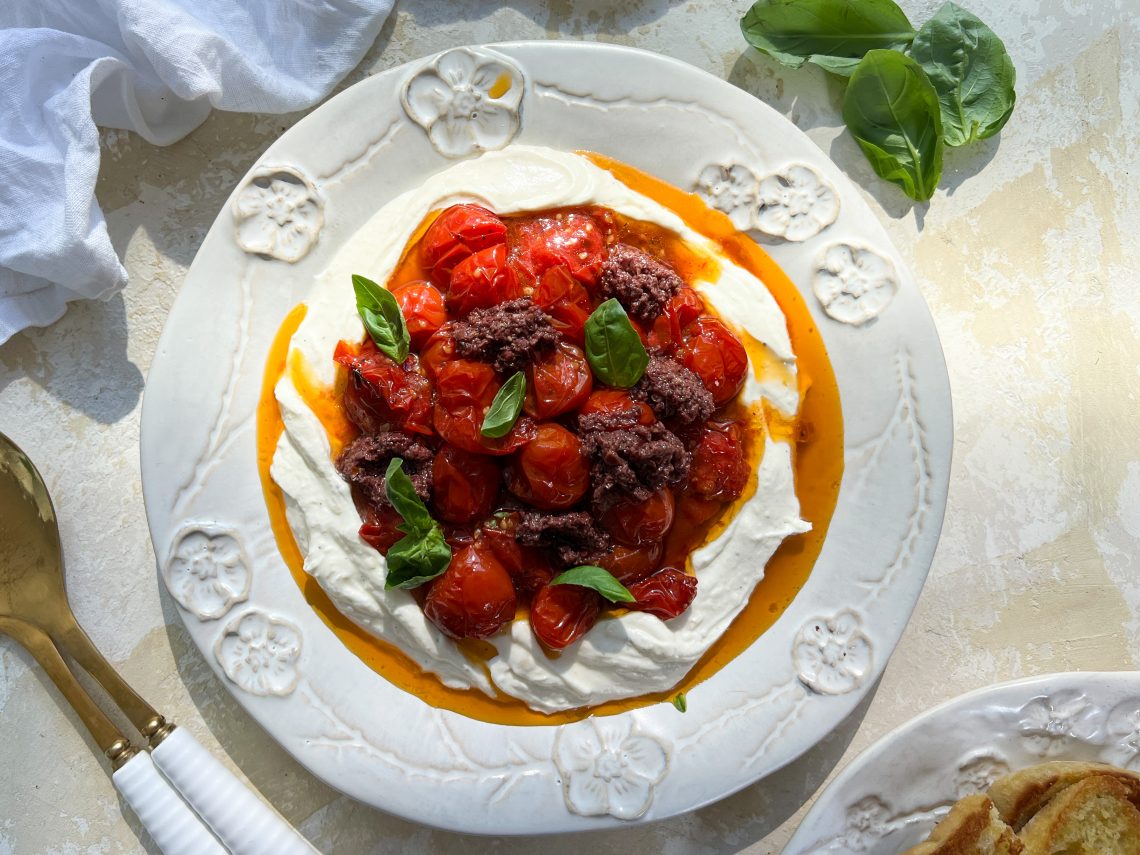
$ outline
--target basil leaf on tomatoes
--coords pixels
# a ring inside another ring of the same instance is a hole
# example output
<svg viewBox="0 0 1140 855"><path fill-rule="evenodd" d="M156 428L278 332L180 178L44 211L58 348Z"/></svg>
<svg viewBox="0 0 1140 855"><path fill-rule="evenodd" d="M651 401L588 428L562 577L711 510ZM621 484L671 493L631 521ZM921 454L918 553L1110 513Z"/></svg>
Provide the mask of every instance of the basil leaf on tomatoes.
<svg viewBox="0 0 1140 855"><path fill-rule="evenodd" d="M941 110L936 91L919 64L913 59L893 50L872 50L866 54L851 77L844 100L843 113L845 123L879 176L899 186L910 198L921 201L930 200L941 177L943 158Z"/></svg>
<svg viewBox="0 0 1140 855"><path fill-rule="evenodd" d="M893 0L757 0L741 21L741 29L747 41L763 53L792 68L798 68L809 61L839 76L849 76L867 51L875 49L904 49L914 37L914 30L905 14Z"/></svg>
<svg viewBox="0 0 1140 855"><path fill-rule="evenodd" d="M484 418L480 433L485 437L497 439L507 435L515 424L522 410L526 389L525 373L519 371L510 377L497 392Z"/></svg>
<svg viewBox="0 0 1140 855"><path fill-rule="evenodd" d="M390 291L365 277L353 273L352 280L359 314L367 331L379 350L400 365L409 357L410 337L402 312L396 299Z"/></svg>
<svg viewBox="0 0 1140 855"><path fill-rule="evenodd" d="M937 93L941 108L942 138L947 145L958 146L989 137L999 132L1011 115L1015 104L1015 68L1002 40L977 17L952 2L948 2L917 32L909 53L923 68Z"/></svg>
<svg viewBox="0 0 1140 855"><path fill-rule="evenodd" d="M635 598L626 587L604 568L592 565L582 565L565 571L554 578L549 585L575 585L592 589L596 591L611 602L634 602Z"/></svg>
<svg viewBox="0 0 1140 855"><path fill-rule="evenodd" d="M386 588L413 588L442 574L450 564L452 552L444 537L441 527L432 517L426 506L416 493L413 483L403 470L401 458L392 458L385 473L385 492L393 507L404 521L396 527L406 535L390 548L385 556L387 565Z"/></svg>
<svg viewBox="0 0 1140 855"><path fill-rule="evenodd" d="M605 384L619 388L629 388L636 384L644 373L649 361L647 351L622 306L616 299L612 298L600 304L585 321L585 354L588 362L595 375Z"/></svg>

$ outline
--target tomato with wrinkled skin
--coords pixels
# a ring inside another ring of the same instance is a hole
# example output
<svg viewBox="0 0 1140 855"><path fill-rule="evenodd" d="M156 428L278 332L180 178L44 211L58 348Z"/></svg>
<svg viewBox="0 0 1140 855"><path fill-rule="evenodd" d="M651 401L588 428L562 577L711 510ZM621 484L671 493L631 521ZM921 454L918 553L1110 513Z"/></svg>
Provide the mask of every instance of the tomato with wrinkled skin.
<svg viewBox="0 0 1140 855"><path fill-rule="evenodd" d="M616 504L603 513L600 520L603 527L620 543L637 547L663 540L673 523L675 512L675 502L672 492L663 487L644 501L627 501Z"/></svg>
<svg viewBox="0 0 1140 855"><path fill-rule="evenodd" d="M485 526L481 531L481 537L490 547L512 578L517 594L521 600L529 603L536 592L548 584L555 577L555 570L541 549L535 547L518 544L512 528L506 526L494 527Z"/></svg>
<svg viewBox="0 0 1140 855"><path fill-rule="evenodd" d="M440 518L451 523L462 524L474 522L485 518L493 511L498 497L501 474L498 464L488 456L467 451L452 445L444 445L436 454L432 463L432 508Z"/></svg>
<svg viewBox="0 0 1140 855"><path fill-rule="evenodd" d="M613 546L609 552L598 561L598 565L609 571L621 583L627 585L647 576L659 565L664 549L662 542L658 541L639 547L631 547L619 544Z"/></svg>
<svg viewBox="0 0 1140 855"><path fill-rule="evenodd" d="M675 568L666 567L648 577L627 586L636 602L624 604L632 611L642 611L653 615L664 621L678 617L688 609L696 595L698 582L696 577L688 575Z"/></svg>
<svg viewBox="0 0 1140 855"><path fill-rule="evenodd" d="M485 415L501 385L493 368L488 364L469 360L458 359L442 364L436 379L437 400L434 410L434 427L445 441L464 450L480 454L501 455L509 454L533 439L536 431L534 422L528 416L521 416L506 436L496 439L484 437L481 432Z"/></svg>
<svg viewBox="0 0 1140 855"><path fill-rule="evenodd" d="M452 206L441 213L427 230L421 243L421 257L423 265L429 271L433 282L440 287L446 289L450 283L452 272L457 265L474 253L495 245L504 243L506 239L506 226L501 219L486 209L476 205L461 204Z"/></svg>
<svg viewBox="0 0 1140 855"><path fill-rule="evenodd" d="M403 522L403 518L390 506L374 506L369 504L361 506L360 511L363 522L359 530L360 537L383 555L398 541L404 537L404 533L398 530L397 526Z"/></svg>
<svg viewBox="0 0 1140 855"><path fill-rule="evenodd" d="M512 228L511 241L514 255L519 265L535 279L551 268L560 265L564 266L573 278L589 287L596 283L605 257L604 235L597 221L589 214L574 212L554 216L540 217L525 221Z"/></svg>
<svg viewBox="0 0 1140 855"><path fill-rule="evenodd" d="M583 345L585 337L584 325L593 310L590 295L580 282L573 278L564 264L549 269L542 274L532 296L535 303L547 314L556 330L576 344Z"/></svg>
<svg viewBox="0 0 1140 855"><path fill-rule="evenodd" d="M508 466L505 473L506 486L511 492L531 505L546 510L557 510L571 507L583 498L589 486L589 471L578 436L557 424L549 422L538 425L535 437L521 449Z"/></svg>
<svg viewBox="0 0 1140 855"><path fill-rule="evenodd" d="M688 483L688 491L700 498L708 500L733 501L741 496L750 476L750 467L745 459L742 429L738 422L730 421L712 421L703 426L699 440L693 452Z"/></svg>
<svg viewBox="0 0 1140 855"><path fill-rule="evenodd" d="M720 321L712 317L704 316L695 320L677 351L683 364L699 376L705 386L713 396L715 404L719 407L727 403L739 392L745 381L748 370L747 354L743 345L734 333Z"/></svg>
<svg viewBox="0 0 1140 855"><path fill-rule="evenodd" d="M420 352L420 364L428 378L435 378L444 364L456 358L454 332L455 322L448 321L429 337Z"/></svg>
<svg viewBox="0 0 1140 855"><path fill-rule="evenodd" d="M438 289L429 283L422 281L414 281L399 286L392 291L402 312L409 335L411 347L416 350L420 350L426 342L448 319L443 296Z"/></svg>
<svg viewBox="0 0 1140 855"><path fill-rule="evenodd" d="M636 401L625 391L613 389L600 389L593 392L579 410L579 415L602 414L627 414L632 417L636 417L636 423L643 425L652 425L656 420L656 416L647 403Z"/></svg>
<svg viewBox="0 0 1140 855"><path fill-rule="evenodd" d="M582 350L566 341L560 341L552 352L527 368L527 384L523 407L527 413L539 419L549 419L579 409L589 396L593 387L592 373Z"/></svg>
<svg viewBox="0 0 1140 855"><path fill-rule="evenodd" d="M647 337L647 345L671 353L683 340L685 334L705 309L704 303L694 289L683 286L671 299L654 323L651 331Z"/></svg>
<svg viewBox="0 0 1140 855"><path fill-rule="evenodd" d="M531 602L529 618L533 634L547 647L556 650L563 649L577 640L596 624L602 605L601 596L595 590L573 585L547 585L536 593Z"/></svg>
<svg viewBox="0 0 1140 855"><path fill-rule="evenodd" d="M410 355L403 365L399 365L377 349L370 337L358 349L341 341L334 352L334 360L349 369L350 374L344 392L343 401L348 419L365 433L377 433L390 426L425 435L431 435L431 382L419 370L418 356Z"/></svg>
<svg viewBox="0 0 1140 855"><path fill-rule="evenodd" d="M424 615L443 632L453 638L485 638L493 635L514 618L517 606L516 593L509 574L490 549L477 542L455 553L446 571L432 582L424 603Z"/></svg>
<svg viewBox="0 0 1140 855"><path fill-rule="evenodd" d="M474 253L458 264L452 272L449 286L446 293L446 301L448 308L460 316L464 316L475 309L491 307L523 295L515 274L507 262L506 248L502 243Z"/></svg>

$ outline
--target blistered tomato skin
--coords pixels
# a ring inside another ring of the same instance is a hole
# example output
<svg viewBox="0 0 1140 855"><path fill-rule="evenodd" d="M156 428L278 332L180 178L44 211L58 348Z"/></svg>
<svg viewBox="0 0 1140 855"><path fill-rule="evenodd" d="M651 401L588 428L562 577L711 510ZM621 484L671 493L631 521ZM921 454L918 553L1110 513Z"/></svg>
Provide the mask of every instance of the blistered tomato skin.
<svg viewBox="0 0 1140 855"><path fill-rule="evenodd" d="M602 526L619 542L628 546L641 547L663 540L673 523L675 512L675 502L672 492L667 488L662 488L643 502L635 501L621 502L608 509L601 517Z"/></svg>
<svg viewBox="0 0 1140 855"><path fill-rule="evenodd" d="M684 286L673 296L663 312L656 320L647 338L647 344L671 354L683 340L686 333L692 325L705 311L704 303L694 289Z"/></svg>
<svg viewBox="0 0 1140 855"><path fill-rule="evenodd" d="M508 489L517 496L535 507L546 510L560 510L570 508L583 498L590 483L589 470L577 436L559 425L552 423L543 423L537 427L535 437L521 449L507 467L506 482Z"/></svg>
<svg viewBox="0 0 1140 855"><path fill-rule="evenodd" d="M390 426L425 435L431 435L431 383L420 371L418 358L413 354L402 365L398 365L377 349L369 338L358 350L343 342L338 344L334 357L335 361L349 369L350 374L344 396L346 415L361 430L367 433L376 433Z"/></svg>
<svg viewBox="0 0 1140 855"><path fill-rule="evenodd" d="M593 310L589 293L583 285L573 277L563 264L549 269L542 274L532 296L534 301L550 318L556 330L577 345L582 345L585 337L584 325Z"/></svg>
<svg viewBox="0 0 1140 855"><path fill-rule="evenodd" d="M420 353L420 362L425 374L430 378L435 378L445 363L457 358L455 353L454 322L448 321L427 339Z"/></svg>
<svg viewBox="0 0 1140 855"><path fill-rule="evenodd" d="M419 281L407 283L396 288L392 292L402 312L409 334L411 347L416 350L420 350L428 340L448 319L443 296L439 290L427 282Z"/></svg>
<svg viewBox="0 0 1140 855"><path fill-rule="evenodd" d="M494 439L482 436L481 430L486 413L500 387L500 383L493 368L488 364L470 360L456 359L443 364L436 377L436 402L433 422L436 430L445 441L464 450L480 454L499 455L509 454L533 439L536 431L534 421L522 415L505 437Z"/></svg>
<svg viewBox="0 0 1140 855"><path fill-rule="evenodd" d="M550 419L579 409L589 396L593 387L592 373L581 349L562 340L553 352L527 369L527 389L524 405L525 412L538 419Z"/></svg>
<svg viewBox="0 0 1140 855"><path fill-rule="evenodd" d="M423 606L426 617L443 632L453 638L485 638L495 634L515 616L517 601L514 587L509 575L490 548L476 542L455 553L447 570L432 582Z"/></svg>
<svg viewBox="0 0 1140 855"><path fill-rule="evenodd" d="M649 575L660 563L664 549L662 541L657 541L641 547L631 547L619 544L615 545L608 554L598 561L599 565L608 571L623 584L627 585Z"/></svg>
<svg viewBox="0 0 1140 855"><path fill-rule="evenodd" d="M630 593L635 597L635 602L627 605L631 610L649 613L665 621L678 617L688 609L696 595L697 589L697 579L671 567L666 567L642 580L628 586Z"/></svg>
<svg viewBox="0 0 1140 855"><path fill-rule="evenodd" d="M688 484L688 490L696 497L708 500L733 501L742 495L750 475L750 468L745 458L742 433L738 423L730 421L708 422L702 429L699 441L693 453Z"/></svg>
<svg viewBox="0 0 1140 855"><path fill-rule="evenodd" d="M747 354L740 340L719 320L705 316L697 319L690 328L678 352L684 365L697 374L713 396L715 404L719 407L729 402L741 389L747 376L748 366Z"/></svg>
<svg viewBox="0 0 1140 855"><path fill-rule="evenodd" d="M501 219L486 209L475 205L463 204L453 206L442 212L425 233L421 246L421 257L424 267L430 271L432 281L441 288L446 289L450 282L452 272L455 266L474 253L495 245L504 243L506 239L506 227Z"/></svg>
<svg viewBox="0 0 1140 855"><path fill-rule="evenodd" d="M518 544L511 527L501 525L497 527L484 527L480 534L506 569L512 579L518 596L521 601L529 603L537 591L549 584L556 574L554 569L542 550L537 548Z"/></svg>
<svg viewBox="0 0 1140 855"><path fill-rule="evenodd" d="M398 541L404 537L404 533L398 530L398 525L403 522L403 518L390 506L378 507L366 505L360 509L363 522L359 530L359 534L362 539L382 554L386 554L389 549Z"/></svg>
<svg viewBox="0 0 1140 855"><path fill-rule="evenodd" d="M597 220L588 214L573 212L567 214L536 218L517 227L512 235L515 255L520 266L536 279L549 269L560 265L566 268L572 277L586 286L592 286L596 283L605 255L604 235Z"/></svg>
<svg viewBox="0 0 1140 855"><path fill-rule="evenodd" d="M628 415L634 418L639 425L651 425L656 421L656 417L649 405L643 402L634 400L627 392L614 389L601 389L593 391L579 411L580 415L601 414L619 414Z"/></svg>
<svg viewBox="0 0 1140 855"><path fill-rule="evenodd" d="M446 294L447 307L461 317L475 309L488 308L523 295L514 272L508 265L505 245L500 244L472 254L456 266L451 275L450 284Z"/></svg>
<svg viewBox="0 0 1140 855"><path fill-rule="evenodd" d="M490 457L468 451L446 444L436 455L432 464L432 501L435 512L445 521L457 524L466 524L487 518L494 509L499 494L500 472L499 465Z"/></svg>
<svg viewBox="0 0 1140 855"><path fill-rule="evenodd" d="M579 639L595 625L601 611L602 599L596 591L575 585L549 585L537 591L531 603L529 618L533 633L544 646L556 650L562 650Z"/></svg>

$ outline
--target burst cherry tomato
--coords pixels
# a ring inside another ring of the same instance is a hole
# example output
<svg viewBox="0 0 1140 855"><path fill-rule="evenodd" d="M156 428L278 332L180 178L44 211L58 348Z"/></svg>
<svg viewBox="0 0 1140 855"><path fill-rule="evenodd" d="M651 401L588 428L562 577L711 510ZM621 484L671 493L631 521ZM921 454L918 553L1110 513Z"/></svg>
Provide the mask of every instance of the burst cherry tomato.
<svg viewBox="0 0 1140 855"><path fill-rule="evenodd" d="M748 369L747 354L739 339L719 320L707 316L696 319L678 350L683 363L699 377L712 394L717 407L725 404L735 396L745 381Z"/></svg>
<svg viewBox="0 0 1140 855"><path fill-rule="evenodd" d="M577 640L595 625L601 610L601 597L596 591L576 585L548 585L538 591L531 603L529 618L534 635L547 647L560 650Z"/></svg>
<svg viewBox="0 0 1140 855"><path fill-rule="evenodd" d="M456 358L455 350L454 327L454 322L448 321L441 326L437 331L428 338L420 353L420 363L426 375L432 378L436 377L443 364Z"/></svg>
<svg viewBox="0 0 1140 855"><path fill-rule="evenodd" d="M637 547L663 540L672 525L675 512L675 500L670 490L663 487L643 502L637 501L627 501L615 505L603 514L600 521L603 526L615 539L624 544Z"/></svg>
<svg viewBox="0 0 1140 855"><path fill-rule="evenodd" d="M648 337L647 345L671 352L679 344L693 323L705 310L704 304L696 291L688 287L684 287L674 295L656 320Z"/></svg>
<svg viewBox="0 0 1140 855"><path fill-rule="evenodd" d="M593 392L579 411L579 415L600 414L625 414L636 415L638 423L644 425L653 424L656 420L653 410L644 402L634 401L628 392L611 389L601 389Z"/></svg>
<svg viewBox="0 0 1140 855"><path fill-rule="evenodd" d="M674 568L667 567L642 580L628 586L630 593L635 597L635 602L626 605L631 610L647 612L665 621L677 617L688 609L696 595L697 589L697 579Z"/></svg>
<svg viewBox="0 0 1140 855"><path fill-rule="evenodd" d="M563 265L576 280L591 287L597 280L604 258L604 237L598 223L592 216L582 213L570 213L551 217L541 217L524 222L515 228L512 240L515 255L520 266L536 279L553 266Z"/></svg>
<svg viewBox="0 0 1140 855"><path fill-rule="evenodd" d="M377 507L370 505L364 505L360 509L363 522L359 530L359 536L382 554L386 554L395 543L404 537L404 533L399 531L397 527L404 519L390 506Z"/></svg>
<svg viewBox="0 0 1140 855"><path fill-rule="evenodd" d="M447 570L431 583L424 605L424 613L441 631L453 638L485 638L494 634L514 618L517 604L515 590L508 573L489 548L475 543L455 553Z"/></svg>
<svg viewBox="0 0 1140 855"><path fill-rule="evenodd" d="M589 485L589 472L577 435L556 424L547 422L539 425L534 439L525 445L508 466L506 472L506 486L512 493L535 507L550 510L569 508L582 499Z"/></svg>
<svg viewBox="0 0 1140 855"><path fill-rule="evenodd" d="M554 577L555 571L541 549L518 544L514 536L513 527L500 523L499 528L483 527L481 537L490 547L512 578L518 596L525 602L530 602L536 592L548 584Z"/></svg>
<svg viewBox="0 0 1140 855"><path fill-rule="evenodd" d="M660 540L641 547L628 547L620 544L613 546L609 553L599 560L598 564L607 570L625 585L643 578L657 568L663 554L663 545Z"/></svg>
<svg viewBox="0 0 1140 855"><path fill-rule="evenodd" d="M551 319L554 327L567 338L580 345L585 341L584 325L592 311L590 296L584 287L572 277L568 269L563 264L549 269L543 273L533 294L533 300Z"/></svg>
<svg viewBox="0 0 1140 855"><path fill-rule="evenodd" d="M432 492L433 506L439 517L448 522L459 524L469 523L486 518L494 508L499 491L500 471L494 460L482 454L477 454L446 444L434 457L432 465Z"/></svg>
<svg viewBox="0 0 1140 855"><path fill-rule="evenodd" d="M400 307L409 333L411 345L416 350L421 349L426 341L448 320L443 297L439 290L427 282L417 281L407 283L396 288L392 292Z"/></svg>
<svg viewBox="0 0 1140 855"><path fill-rule="evenodd" d="M472 254L457 265L452 272L450 286L447 291L447 306L461 317L478 308L488 308L522 295L514 271L508 266L505 245L499 244Z"/></svg>
<svg viewBox="0 0 1140 855"><path fill-rule="evenodd" d="M449 286L453 269L473 253L506 241L506 227L502 220L486 209L475 205L463 204L453 206L442 212L427 230L421 244L421 255L424 267L429 270L433 282L443 289Z"/></svg>
<svg viewBox="0 0 1140 855"><path fill-rule="evenodd" d="M524 409L535 418L547 419L576 410L585 402L592 389L592 373L581 349L565 341L560 341L553 352L527 369L527 385Z"/></svg>
<svg viewBox="0 0 1140 855"><path fill-rule="evenodd" d="M693 453L688 485L689 492L705 500L731 501L740 497L748 481L750 470L745 458L741 427L738 423L731 421L708 422L702 429L700 439Z"/></svg>
<svg viewBox="0 0 1140 855"><path fill-rule="evenodd" d="M391 425L416 433L431 434L431 383L419 370L418 358L412 354L403 365L398 365L376 348L369 338L359 349L344 342L339 343L334 353L334 360L349 369L350 374L344 395L344 403L347 416L358 428L367 433L376 433Z"/></svg>
<svg viewBox="0 0 1140 855"><path fill-rule="evenodd" d="M437 400L434 412L434 426L444 440L464 450L481 454L508 455L535 437L535 424L528 416L521 416L506 437L493 439L482 436L481 430L485 414L500 386L494 370L489 364L468 360L457 359L443 364L437 376Z"/></svg>

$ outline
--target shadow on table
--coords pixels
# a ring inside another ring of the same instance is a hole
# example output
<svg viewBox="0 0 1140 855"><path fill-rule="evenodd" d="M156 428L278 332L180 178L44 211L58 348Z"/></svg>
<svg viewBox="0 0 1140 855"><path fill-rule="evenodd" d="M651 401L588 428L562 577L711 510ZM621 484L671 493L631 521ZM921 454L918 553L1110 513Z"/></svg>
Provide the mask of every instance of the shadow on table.
<svg viewBox="0 0 1140 855"><path fill-rule="evenodd" d="M421 29L474 22L489 16L505 6L544 27L550 37L573 37L607 35L624 36L628 41L630 31L637 27L652 23L663 17L671 7L685 4L689 0L640 0L634 3L627 0L579 0L559 2L555 0L482 0L460 4L450 0L416 0L416 2L399 2L396 12L410 15ZM489 35L480 34L465 40L493 42L499 39ZM453 43L463 43L461 38Z"/></svg>

